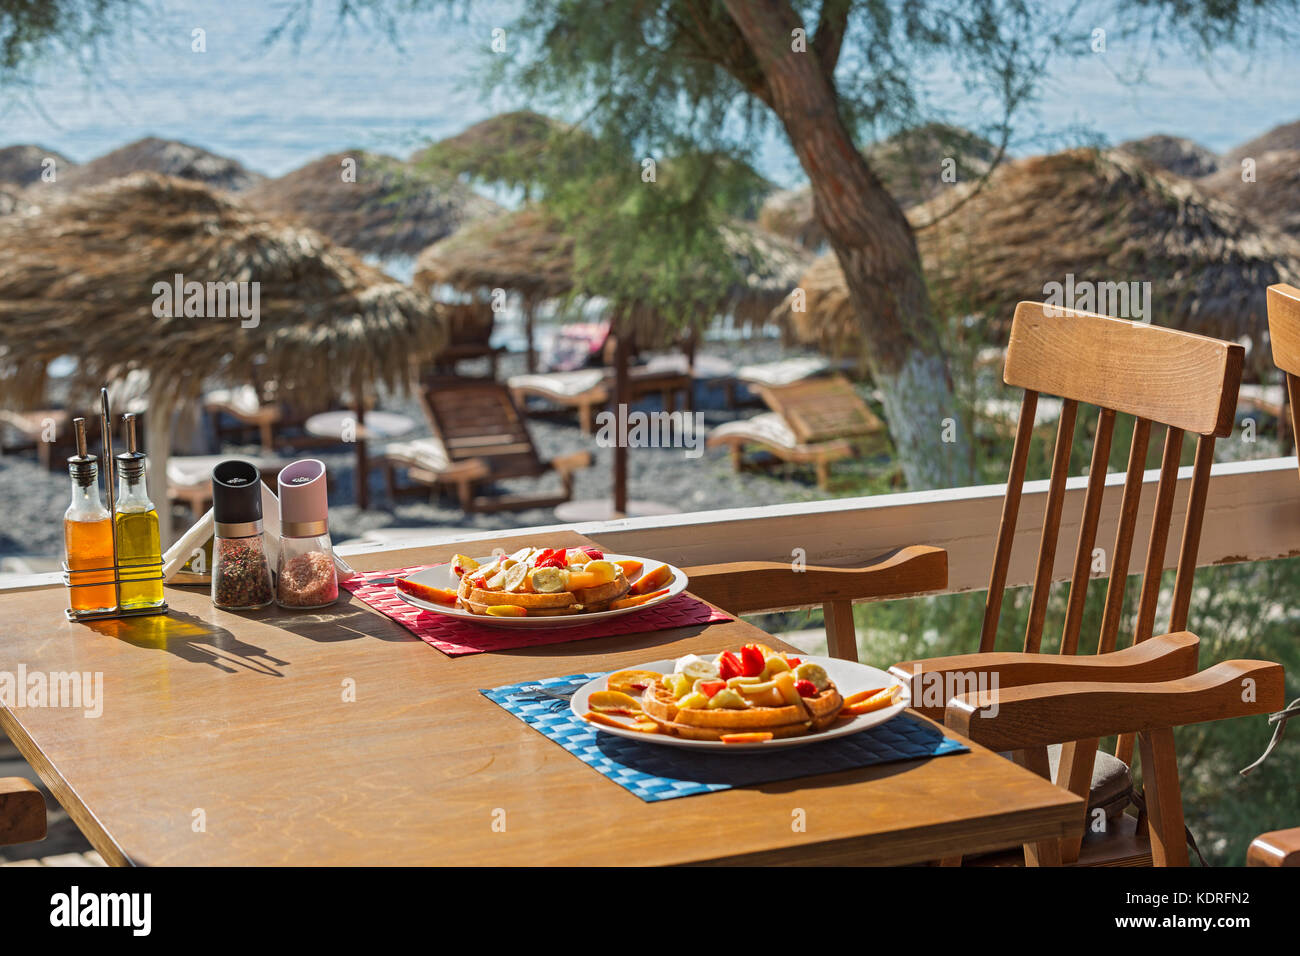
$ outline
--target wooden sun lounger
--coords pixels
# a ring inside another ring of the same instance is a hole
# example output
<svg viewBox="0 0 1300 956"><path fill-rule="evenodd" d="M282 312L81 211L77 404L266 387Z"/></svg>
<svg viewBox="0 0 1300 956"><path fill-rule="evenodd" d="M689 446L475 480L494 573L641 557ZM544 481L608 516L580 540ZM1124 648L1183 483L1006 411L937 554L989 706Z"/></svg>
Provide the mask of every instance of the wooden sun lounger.
<svg viewBox="0 0 1300 956"><path fill-rule="evenodd" d="M883 424L844 377L838 375L827 378L813 379L779 387L763 387L758 390L773 411L745 420L727 423L714 429L706 443L707 447L730 446L733 463L738 470L744 466L743 450L746 446L757 445L785 462L815 465L819 487L825 488L829 480L829 467L832 462L853 456L855 442L882 432Z"/></svg>
<svg viewBox="0 0 1300 956"><path fill-rule="evenodd" d="M588 450L541 460L508 387L485 379L449 379L432 382L422 393L422 403L435 434L434 438L388 446L383 460L390 493L399 494L393 470L405 467L409 481L434 488L448 485L455 488L463 510L473 512L552 507L571 499L574 473L593 464ZM559 494L480 495L480 486L504 479L541 476L553 470L561 477L562 489Z"/></svg>
<svg viewBox="0 0 1300 956"><path fill-rule="evenodd" d="M212 390L204 395L204 410L216 419L215 427L219 436L223 435L218 416L223 414L238 421L241 425L257 428L261 447L270 452L274 447L273 426L281 420L281 408L276 404L262 404L253 386L246 386L242 388Z"/></svg>
<svg viewBox="0 0 1300 956"><path fill-rule="evenodd" d="M608 402L610 393L606 383L606 372L602 369L584 369L578 371L516 375L509 378L507 384L516 404L520 407L524 407L527 397L537 397L558 405L576 409L583 434L592 434L595 409L603 406Z"/></svg>
<svg viewBox="0 0 1300 956"><path fill-rule="evenodd" d="M506 382L517 405L523 407L527 397L538 397L558 405L577 409L580 426L584 434L592 434L595 410L610 402L614 389L614 375L609 369L584 369L579 371L514 375ZM660 394L665 411L673 412L677 407L677 395L682 394L686 405L690 406L693 379L684 369L654 363L629 369L629 402L634 403L649 395Z"/></svg>

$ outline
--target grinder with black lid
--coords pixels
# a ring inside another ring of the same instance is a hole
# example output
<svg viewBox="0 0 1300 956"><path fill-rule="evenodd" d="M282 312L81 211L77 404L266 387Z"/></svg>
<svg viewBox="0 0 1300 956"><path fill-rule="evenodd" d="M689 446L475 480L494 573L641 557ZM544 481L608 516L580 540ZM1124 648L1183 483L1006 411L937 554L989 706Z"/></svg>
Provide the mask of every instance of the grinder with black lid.
<svg viewBox="0 0 1300 956"><path fill-rule="evenodd" d="M261 474L258 469L248 461L233 459L219 462L212 471L214 538L211 589L213 605L226 610L250 610L268 606L274 599L271 570L263 542Z"/></svg>

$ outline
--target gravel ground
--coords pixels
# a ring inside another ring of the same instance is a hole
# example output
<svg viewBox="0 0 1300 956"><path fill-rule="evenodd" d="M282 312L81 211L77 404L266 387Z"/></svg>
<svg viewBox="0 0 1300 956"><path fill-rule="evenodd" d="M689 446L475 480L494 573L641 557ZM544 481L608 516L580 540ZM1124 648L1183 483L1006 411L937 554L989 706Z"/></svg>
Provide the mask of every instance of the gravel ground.
<svg viewBox="0 0 1300 956"><path fill-rule="evenodd" d="M811 470L778 468L734 473L726 449L706 451L701 458L688 458L681 448L634 448L629 450L629 497L664 503L684 512L777 503L815 496L816 487ZM371 509L363 513L355 505L355 456L351 446L338 445L298 452L323 458L331 476L331 531L336 544L357 538L369 531L387 528L440 528L499 530L554 523L552 509L466 515L450 497L434 502L414 494L395 505L388 498L379 469L370 474ZM46 472L36 463L34 453L0 456L0 510L7 518L0 532L0 571L51 570L61 550L61 517L68 500L67 478L62 470ZM611 494L613 449L598 446L593 436L583 436L572 413L530 414L528 427L543 458L586 449L594 453L594 465L575 476L574 499L607 499ZM741 365L789 356L777 341L763 340L738 343L714 343L705 350ZM706 427L762 412L762 407L744 404L744 389L740 390L741 408L725 409L722 389L698 386L697 409L703 413ZM416 400L403 396L386 396L379 404L383 409L405 413L420 425L409 437L430 433ZM502 482L500 490L514 493L558 489L558 476L549 475L537 480L522 479ZM501 360L501 378L523 370L523 357L512 353ZM656 396L635 406L650 412L660 407ZM222 451L258 453L257 447L226 446ZM176 525L183 528L189 513L183 508L176 511ZM467 362L462 372L474 371Z"/></svg>

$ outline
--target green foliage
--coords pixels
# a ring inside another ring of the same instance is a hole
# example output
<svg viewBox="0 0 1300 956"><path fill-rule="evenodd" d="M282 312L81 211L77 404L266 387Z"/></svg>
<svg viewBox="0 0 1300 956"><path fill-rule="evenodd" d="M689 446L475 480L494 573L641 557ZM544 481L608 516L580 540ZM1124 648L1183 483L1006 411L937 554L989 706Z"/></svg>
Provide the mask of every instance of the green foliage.
<svg viewBox="0 0 1300 956"><path fill-rule="evenodd" d="M0 86L19 85L30 75L30 69L47 57L57 54L70 54L78 62L89 64L99 52L100 44L129 21L133 12L147 10L147 5L139 0L0 0Z"/></svg>

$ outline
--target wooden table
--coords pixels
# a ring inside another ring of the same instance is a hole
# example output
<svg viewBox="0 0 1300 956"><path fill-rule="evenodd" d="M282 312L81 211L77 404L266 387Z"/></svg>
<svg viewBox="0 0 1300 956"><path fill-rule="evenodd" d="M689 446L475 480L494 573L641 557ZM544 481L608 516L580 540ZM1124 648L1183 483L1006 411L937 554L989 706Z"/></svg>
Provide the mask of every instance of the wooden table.
<svg viewBox="0 0 1300 956"><path fill-rule="evenodd" d="M168 588L171 616L77 625L62 620L62 587L1 595L0 671L101 671L105 690L102 717L67 708L0 708L0 723L103 857L112 864L453 864L908 863L1077 833L1083 824L1083 801L986 750L874 767L648 804L612 783L476 691L530 678L626 667L651 659L734 646L763 634L742 621L451 659L352 598L324 614L273 610L241 616L214 609L203 591ZM353 562L363 570L447 559L455 546L378 553ZM588 542L570 532L547 543L574 545ZM791 828L796 810L803 810L806 832ZM496 538L508 551L526 541Z"/></svg>

